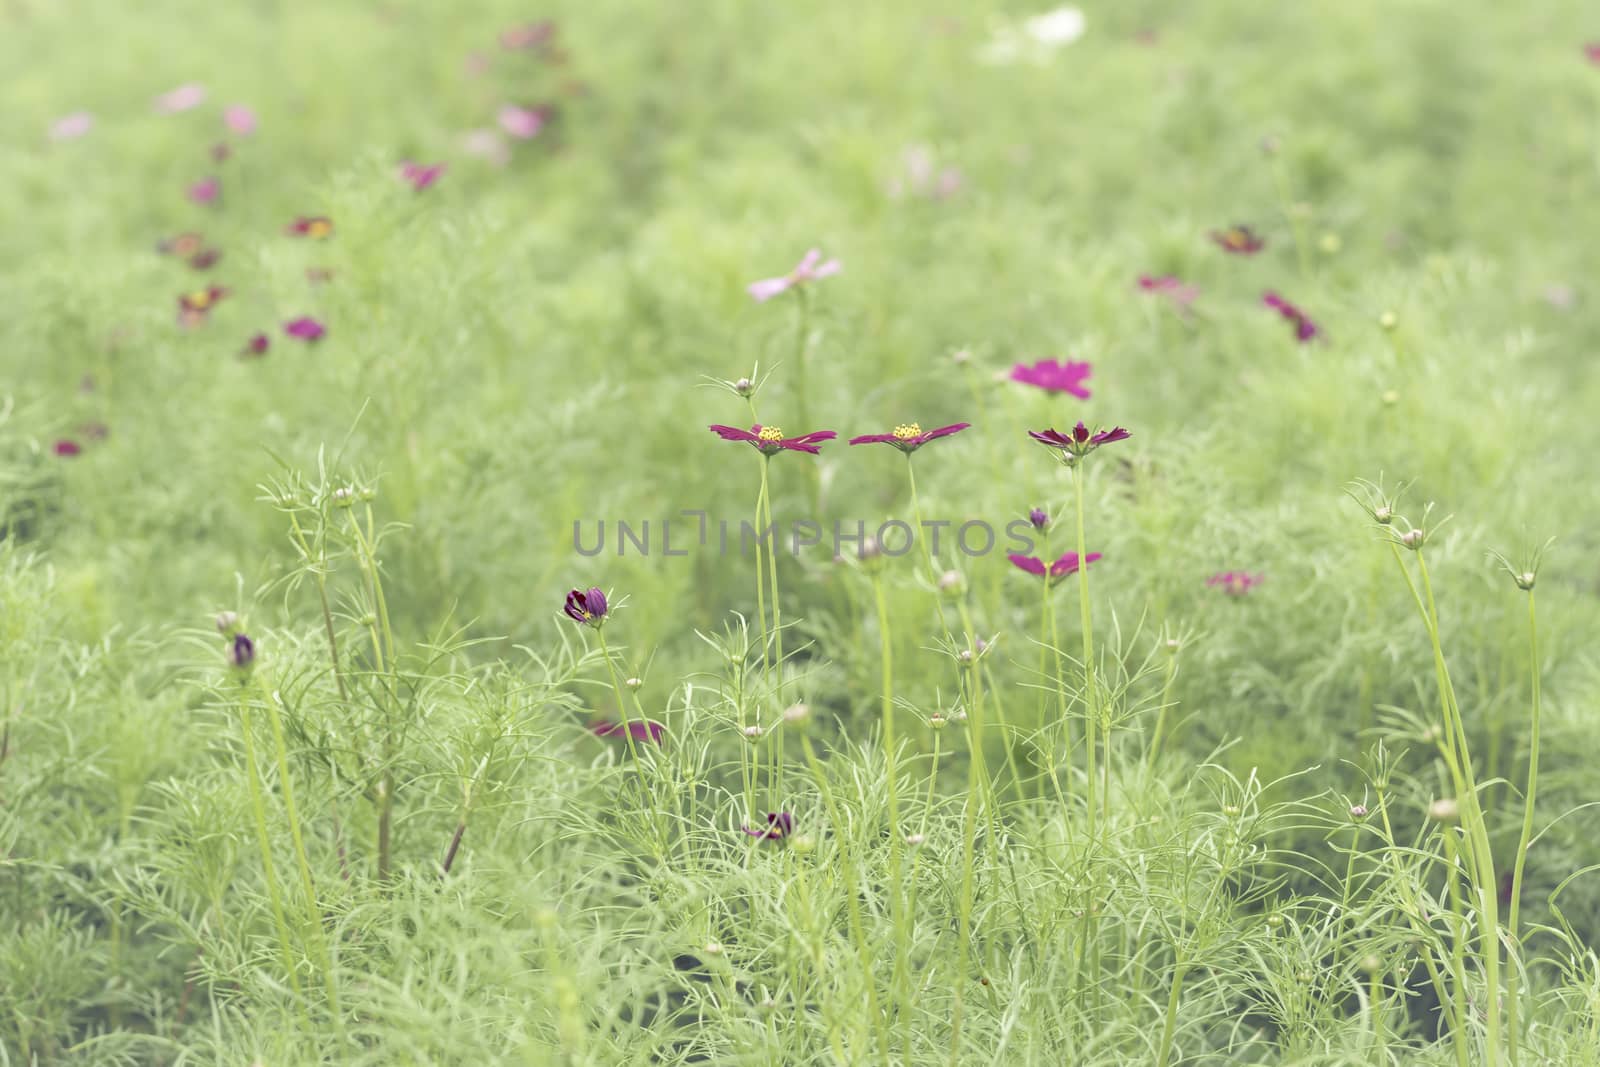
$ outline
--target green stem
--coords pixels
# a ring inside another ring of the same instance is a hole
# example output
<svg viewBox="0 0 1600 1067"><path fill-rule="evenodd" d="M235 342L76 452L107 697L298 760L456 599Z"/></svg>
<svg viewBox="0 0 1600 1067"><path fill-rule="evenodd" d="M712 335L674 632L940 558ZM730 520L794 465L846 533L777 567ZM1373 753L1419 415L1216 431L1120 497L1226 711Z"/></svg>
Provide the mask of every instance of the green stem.
<svg viewBox="0 0 1600 1067"><path fill-rule="evenodd" d="M1169 1062L1174 1038L1181 990L1186 973L1186 967L1181 963L1175 963L1173 977L1166 1008L1162 1033L1158 1048L1157 1067L1166 1067Z"/></svg>
<svg viewBox="0 0 1600 1067"><path fill-rule="evenodd" d="M271 851L265 803L253 733L253 722L248 700L241 699L241 727L244 741L254 817L266 884L283 962L288 981L297 998L301 995L300 983L294 962L281 892L277 879Z"/></svg>
<svg viewBox="0 0 1600 1067"><path fill-rule="evenodd" d="M1088 822L1091 836L1095 830L1096 816L1095 757L1096 731L1101 716L1096 683L1084 513L1084 484L1086 472L1081 458L1072 473L1075 492L1077 552L1079 582L1080 624L1082 632L1083 666L1085 682L1085 700L1087 763L1089 775L1088 792ZM1109 726L1106 732L1106 776L1104 794L1099 798L1101 806L1109 803Z"/></svg>
<svg viewBox="0 0 1600 1067"><path fill-rule="evenodd" d="M890 826L889 847L891 921L894 933L895 959L891 985L902 1015L909 1020L911 1010L906 970L908 950L902 878L903 832L898 803L897 735L895 728L892 657L892 636L881 574L874 570L872 582L879 625L882 681L881 714L886 773L888 814Z"/></svg>
<svg viewBox="0 0 1600 1067"><path fill-rule="evenodd" d="M1529 589L1528 600L1531 688L1531 722L1529 764L1522 827L1514 863L1507 929L1513 972L1508 975L1507 1022L1510 1057L1513 1066L1517 1062L1519 1046L1518 998L1522 977L1516 963L1520 959L1521 949L1519 929L1520 901L1526 857L1531 843L1537 794L1541 728L1540 662L1534 592Z"/></svg>

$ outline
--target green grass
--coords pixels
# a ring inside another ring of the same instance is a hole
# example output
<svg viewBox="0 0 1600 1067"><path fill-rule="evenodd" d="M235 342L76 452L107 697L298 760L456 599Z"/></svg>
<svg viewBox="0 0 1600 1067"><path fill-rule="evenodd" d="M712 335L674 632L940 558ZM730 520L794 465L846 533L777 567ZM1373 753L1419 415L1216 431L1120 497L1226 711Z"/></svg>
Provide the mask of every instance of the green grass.
<svg viewBox="0 0 1600 1067"><path fill-rule="evenodd" d="M0 181L0 827L0 1064L1547 1064L1600 1063L1600 890L1595 883L1600 610L1595 251L1600 215L1600 71L1581 52L1600 22L1577 0L1536 4L1088 4L1088 32L1041 65L978 62L991 30L1035 10L1011 3L573 4L162 3L14 3L0 11ZM832 545L760 561L693 545L687 518L663 555L658 523L689 508L737 528L755 520L762 464L705 426L752 422L746 402L717 385L759 370L761 419L842 439L770 463L773 519L1011 521L1046 506L1053 554L1076 547L1074 479L1024 432L1078 421L1134 431L1083 461L1086 547L1105 558L1052 593L1059 671L1039 583L994 554L834 562ZM505 101L559 104L557 122L498 169L460 146ZM910 422L975 425L916 454L914 503L897 452L843 441ZM1087 402L1003 381L1012 364L1049 357L1093 362ZM758 306L743 291L817 247L843 261L836 278ZM948 199L888 193L914 144L964 179ZM500 50L495 35L538 16L557 20L564 64ZM581 556L598 520L652 521L652 552ZM1345 493L1358 479L1410 485L1387 532ZM179 231L201 230L225 255L207 276L153 250ZM1551 537L1530 648L1530 599L1490 557L1519 561ZM559 612L573 586L608 591L605 645ZM232 290L198 330L177 328L175 297L210 279ZM1135 284L1140 275L1176 275L1202 289L1189 320ZM665 725L661 747L591 736L589 723L624 716ZM253 669L232 671L212 619L226 609L256 642ZM1272 288L1308 311L1325 336L1304 346L1260 298ZM1532 845L1522 847L1535 678L1542 724ZM235 101L261 116L225 163L207 157ZM1267 237L1259 256L1225 256L1206 233L1239 221ZM150 99L189 80L210 88L202 108L161 117ZM451 163L438 185L416 194L392 174L402 158ZM82 140L50 143L50 122L82 107L98 120ZM329 215L338 232L323 244L282 234L296 215ZM1418 554L1385 544L1433 503L1433 530ZM281 323L309 313L329 326L315 346L284 338ZM776 579L785 667L763 667ZM1242 598L1205 585L1233 568L1266 575ZM1516 939L1499 887L1524 853ZM790 811L794 833L767 843L739 831ZM1102 709L1095 773L1088 777L1084 707ZM189 204L185 186L216 173L221 204ZM1427 566L1437 625L1407 590ZM1460 826L1427 819L1438 798L1458 800ZM256 330L273 336L263 359L236 358Z"/></svg>

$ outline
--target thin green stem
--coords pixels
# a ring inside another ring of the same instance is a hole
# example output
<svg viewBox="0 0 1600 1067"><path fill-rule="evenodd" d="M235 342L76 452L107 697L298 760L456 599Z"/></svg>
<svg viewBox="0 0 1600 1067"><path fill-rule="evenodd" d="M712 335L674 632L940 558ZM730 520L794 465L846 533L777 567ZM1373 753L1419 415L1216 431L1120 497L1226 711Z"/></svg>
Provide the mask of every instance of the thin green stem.
<svg viewBox="0 0 1600 1067"><path fill-rule="evenodd" d="M1528 621L1530 656L1531 712L1529 762L1522 824L1513 870L1507 929L1510 954L1507 997L1507 1028L1511 1063L1515 1065L1518 1060L1520 1039L1519 1024L1519 992L1522 982L1520 963L1521 945L1519 928L1520 902L1526 858L1532 839L1538 783L1541 728L1540 662L1535 599L1531 588L1528 592Z"/></svg>
<svg viewBox="0 0 1600 1067"><path fill-rule="evenodd" d="M244 742L254 818L270 904L287 979L297 998L301 995L300 982L294 962L287 922L272 855L264 795L253 733L253 720L248 700L242 696L240 701L241 717L241 730Z"/></svg>

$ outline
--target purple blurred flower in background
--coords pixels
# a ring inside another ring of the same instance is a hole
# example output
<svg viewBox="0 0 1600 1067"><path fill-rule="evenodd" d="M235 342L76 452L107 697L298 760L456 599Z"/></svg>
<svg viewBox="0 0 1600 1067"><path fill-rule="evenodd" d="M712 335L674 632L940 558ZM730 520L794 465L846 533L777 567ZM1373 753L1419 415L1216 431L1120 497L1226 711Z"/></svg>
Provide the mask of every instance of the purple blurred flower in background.
<svg viewBox="0 0 1600 1067"><path fill-rule="evenodd" d="M220 198L220 181L214 177L207 177L190 185L186 192L188 199L195 203L208 204L214 203Z"/></svg>
<svg viewBox="0 0 1600 1067"><path fill-rule="evenodd" d="M308 342L315 342L324 337L327 331L324 325L314 318L307 316L302 316L285 323L283 328L286 335L292 338Z"/></svg>
<svg viewBox="0 0 1600 1067"><path fill-rule="evenodd" d="M412 186L414 190L420 192L430 187L443 175L447 168L447 164L442 162L429 165L420 164L408 160L401 163L398 170L398 176Z"/></svg>

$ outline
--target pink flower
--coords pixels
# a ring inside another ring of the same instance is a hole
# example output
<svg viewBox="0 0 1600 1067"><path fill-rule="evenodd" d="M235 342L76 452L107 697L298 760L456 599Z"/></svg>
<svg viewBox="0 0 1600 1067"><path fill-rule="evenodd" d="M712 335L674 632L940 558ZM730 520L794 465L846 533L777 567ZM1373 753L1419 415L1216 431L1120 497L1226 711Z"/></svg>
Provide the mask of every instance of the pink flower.
<svg viewBox="0 0 1600 1067"><path fill-rule="evenodd" d="M708 428L724 440L748 443L766 455L771 456L782 450L799 451L819 455L821 443L835 438L837 434L833 431L815 431L791 438L785 436L778 427L756 425L749 431L723 425L713 424Z"/></svg>
<svg viewBox="0 0 1600 1067"><path fill-rule="evenodd" d="M794 287L839 273L843 265L836 259L821 260L822 253L817 249L811 249L805 253L802 259L790 273L782 276L756 281L747 286L747 291L758 303L762 303Z"/></svg>
<svg viewBox="0 0 1600 1067"><path fill-rule="evenodd" d="M442 162L430 165L423 165L408 160L401 163L398 172L399 177L410 184L418 192L425 190L437 181L447 169L447 164Z"/></svg>
<svg viewBox="0 0 1600 1067"><path fill-rule="evenodd" d="M1166 297L1179 312L1186 311L1201 292L1197 286L1185 283L1174 276L1156 276L1142 275L1137 282L1141 290Z"/></svg>
<svg viewBox="0 0 1600 1067"><path fill-rule="evenodd" d="M1010 373L1011 380L1030 385L1052 392L1065 392L1082 399L1088 399L1091 391L1082 383L1090 376L1092 369L1091 364L1086 362L1059 362L1053 359L1040 360L1031 366L1017 364Z"/></svg>
<svg viewBox="0 0 1600 1067"><path fill-rule="evenodd" d="M1284 318L1294 324L1296 339L1302 343L1311 341L1320 334L1320 330L1304 311L1280 296L1274 291L1269 290L1263 294L1262 300L1265 305L1277 311Z"/></svg>
<svg viewBox="0 0 1600 1067"><path fill-rule="evenodd" d="M250 136L255 132L258 122L257 117L253 110L243 105L236 104L228 106L224 111L223 116L224 122L228 129L241 136Z"/></svg>
<svg viewBox="0 0 1600 1067"><path fill-rule="evenodd" d="M201 104L207 96L204 86L194 83L189 83L178 87L156 98L154 102L154 109L160 114L173 114L193 109Z"/></svg>
<svg viewBox="0 0 1600 1067"><path fill-rule="evenodd" d="M189 186L187 190L187 198L195 203L208 204L216 202L220 195L220 181L214 177L207 177Z"/></svg>
<svg viewBox="0 0 1600 1067"><path fill-rule="evenodd" d="M270 340L267 334L263 332L257 332L249 340L240 352L241 358L250 358L264 356L270 348Z"/></svg>
<svg viewBox="0 0 1600 1067"><path fill-rule="evenodd" d="M511 104L505 104L498 110L498 124L509 135L520 140L528 140L537 136L549 120L551 113L549 107L527 108Z"/></svg>
<svg viewBox="0 0 1600 1067"><path fill-rule="evenodd" d="M286 335L292 338L310 343L320 340L327 332L325 327L315 317L303 316L285 323L283 328Z"/></svg>
<svg viewBox="0 0 1600 1067"><path fill-rule="evenodd" d="M1041 431L1028 431L1029 436L1040 443L1075 457L1083 457L1103 445L1131 438L1131 432L1117 425L1109 430L1091 430L1080 420L1072 430L1066 433L1051 428Z"/></svg>
<svg viewBox="0 0 1600 1067"><path fill-rule="evenodd" d="M82 453L82 447L74 440L64 438L56 441L53 447L54 455L61 457L75 457Z"/></svg>
<svg viewBox="0 0 1600 1067"><path fill-rule="evenodd" d="M556 32L554 21L544 20L518 27L512 27L502 31L499 38L502 48L508 50L521 50L542 49L552 43Z"/></svg>
<svg viewBox="0 0 1600 1067"><path fill-rule="evenodd" d="M1245 595L1250 589L1264 582L1264 576L1240 571L1228 571L1215 574L1206 581L1208 587L1219 588L1227 595L1236 597Z"/></svg>
<svg viewBox="0 0 1600 1067"><path fill-rule="evenodd" d="M858 436L849 440L851 446L872 443L888 443L907 453L913 452L929 441L959 432L969 427L969 423L957 423L924 432L916 422L896 426L891 433Z"/></svg>
<svg viewBox="0 0 1600 1067"><path fill-rule="evenodd" d="M495 166L503 167L510 161L510 149L499 132L492 129L480 129L470 131L464 135L462 143L463 150L470 156L483 159Z"/></svg>
<svg viewBox="0 0 1600 1067"><path fill-rule="evenodd" d="M1029 574L1045 579L1047 585L1054 585L1057 581L1076 573L1080 568L1079 558L1076 552L1067 552L1047 566L1043 561L1035 557L1027 557L1017 554L1008 555L1008 560L1019 569ZM1102 558L1102 553L1092 552L1085 557L1085 563L1092 563Z"/></svg>
<svg viewBox="0 0 1600 1067"><path fill-rule="evenodd" d="M86 111L78 111L59 118L50 127L49 136L52 141L60 142L78 139L86 134L93 128L94 117Z"/></svg>
<svg viewBox="0 0 1600 1067"><path fill-rule="evenodd" d="M1584 49L1585 54L1590 63L1600 67L1600 42L1594 42L1586 45Z"/></svg>
<svg viewBox="0 0 1600 1067"><path fill-rule="evenodd" d="M590 725L590 731L597 737L602 738L631 735L634 740L643 743L662 744L665 731L663 724L652 721L630 721L624 724L603 720Z"/></svg>

